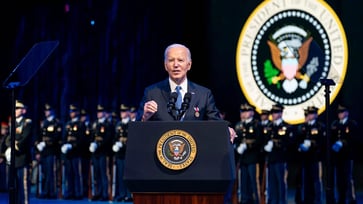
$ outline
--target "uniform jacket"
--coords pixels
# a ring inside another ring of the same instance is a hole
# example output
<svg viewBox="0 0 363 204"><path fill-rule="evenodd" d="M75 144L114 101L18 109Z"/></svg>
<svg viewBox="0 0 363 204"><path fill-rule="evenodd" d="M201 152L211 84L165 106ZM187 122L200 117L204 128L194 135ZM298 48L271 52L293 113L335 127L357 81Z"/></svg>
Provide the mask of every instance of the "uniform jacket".
<svg viewBox="0 0 363 204"><path fill-rule="evenodd" d="M63 124L56 118L54 118L50 121L46 119L41 122L41 132L38 138L37 139L36 144L40 143L40 142L44 141L46 145L41 153L42 156L55 155L59 155L60 151L60 145L62 142L62 128Z"/></svg>
<svg viewBox="0 0 363 204"><path fill-rule="evenodd" d="M353 150L356 146L354 145L359 144L359 142L358 125L356 121L348 118L348 120L343 124L342 124L337 120L333 121L331 125L331 142L330 144L332 145L339 140L342 142L343 146L339 152L336 152L332 151L332 156L333 160L340 160L353 159L354 155L353 154Z"/></svg>
<svg viewBox="0 0 363 204"><path fill-rule="evenodd" d="M271 152L267 153L267 159L269 163L286 162L290 159L289 157L291 153L289 150L293 145L294 147L293 140L293 130L291 126L285 122L284 121L279 124L280 125L276 125L275 126L273 122L271 122L268 127L268 133L264 135L266 136L265 141L265 145L267 144L269 140L273 140L273 147Z"/></svg>
<svg viewBox="0 0 363 204"><path fill-rule="evenodd" d="M72 149L67 152L66 155L67 158L79 157L81 152L80 153L80 148L82 144L84 141L84 136L85 128L83 123L78 119L76 120L71 120L66 123L65 128L65 136L63 139L63 144L68 143L72 145Z"/></svg>
<svg viewBox="0 0 363 204"><path fill-rule="evenodd" d="M24 167L30 164L31 160L31 150L32 134L31 136L32 128L32 120L27 118L22 118L19 122L15 121L15 144L16 148L15 153L15 168L19 168ZM11 140L10 135L9 135L6 140L6 144L9 148L10 146Z"/></svg>
<svg viewBox="0 0 363 204"><path fill-rule="evenodd" d="M241 164L254 164L259 162L260 158L261 144L262 146L263 140L263 136L261 133L261 127L258 120L255 119L248 123L244 123L241 121L238 122L235 127L235 130L238 136L235 140L235 144L236 148L242 143L246 143L247 147L247 148L239 158Z"/></svg>

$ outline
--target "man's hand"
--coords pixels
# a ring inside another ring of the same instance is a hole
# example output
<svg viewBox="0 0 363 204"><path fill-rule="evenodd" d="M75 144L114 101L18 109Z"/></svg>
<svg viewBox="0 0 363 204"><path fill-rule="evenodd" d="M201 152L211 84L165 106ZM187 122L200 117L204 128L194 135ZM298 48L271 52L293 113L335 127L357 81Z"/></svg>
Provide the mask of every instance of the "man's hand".
<svg viewBox="0 0 363 204"><path fill-rule="evenodd" d="M229 128L230 138L231 143L233 143L235 138L237 137L237 135L234 129L230 127L227 128Z"/></svg>
<svg viewBox="0 0 363 204"><path fill-rule="evenodd" d="M149 101L144 104L144 113L142 117L142 121L146 121L148 120L157 112L158 108L158 104L153 100Z"/></svg>

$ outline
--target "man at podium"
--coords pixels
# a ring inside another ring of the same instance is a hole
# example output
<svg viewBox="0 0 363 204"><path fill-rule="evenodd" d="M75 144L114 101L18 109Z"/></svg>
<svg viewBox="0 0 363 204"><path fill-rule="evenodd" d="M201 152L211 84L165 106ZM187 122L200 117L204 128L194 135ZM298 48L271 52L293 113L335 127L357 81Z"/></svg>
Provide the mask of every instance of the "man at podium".
<svg viewBox="0 0 363 204"><path fill-rule="evenodd" d="M164 56L164 69L168 72L169 78L151 85L145 88L144 95L140 104L137 116L137 121L149 121L198 120L222 120L220 116L219 111L216 107L214 97L210 89L206 88L188 80L187 77L187 73L191 68L192 62L190 50L185 46L181 44L171 44L165 49ZM229 128L231 142L235 138L236 134L232 128Z"/></svg>

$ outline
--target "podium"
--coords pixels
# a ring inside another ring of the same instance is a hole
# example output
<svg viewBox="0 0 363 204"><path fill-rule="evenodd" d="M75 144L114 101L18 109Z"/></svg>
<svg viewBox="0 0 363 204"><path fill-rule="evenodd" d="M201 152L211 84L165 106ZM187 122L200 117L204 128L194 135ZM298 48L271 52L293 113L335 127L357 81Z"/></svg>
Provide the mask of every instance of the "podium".
<svg viewBox="0 0 363 204"><path fill-rule="evenodd" d="M200 204L219 204L223 203L224 195L230 187L235 179L235 172L233 146L230 142L229 137L228 124L224 121L185 121L181 122L177 121L150 121L148 122L132 122L129 124L124 176L125 181L129 189L133 194L134 204L157 204L168 203L179 204L177 203Z"/></svg>

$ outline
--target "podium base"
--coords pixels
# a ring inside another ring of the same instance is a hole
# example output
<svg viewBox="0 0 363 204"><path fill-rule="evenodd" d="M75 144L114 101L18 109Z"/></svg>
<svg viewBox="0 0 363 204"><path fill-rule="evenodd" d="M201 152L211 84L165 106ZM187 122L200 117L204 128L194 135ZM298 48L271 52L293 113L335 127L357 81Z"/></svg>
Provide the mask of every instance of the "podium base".
<svg viewBox="0 0 363 204"><path fill-rule="evenodd" d="M224 193L197 193L199 192L193 193L150 193L146 192L148 193L133 193L133 203L136 204L186 204L184 203L193 204L223 204L224 202Z"/></svg>

